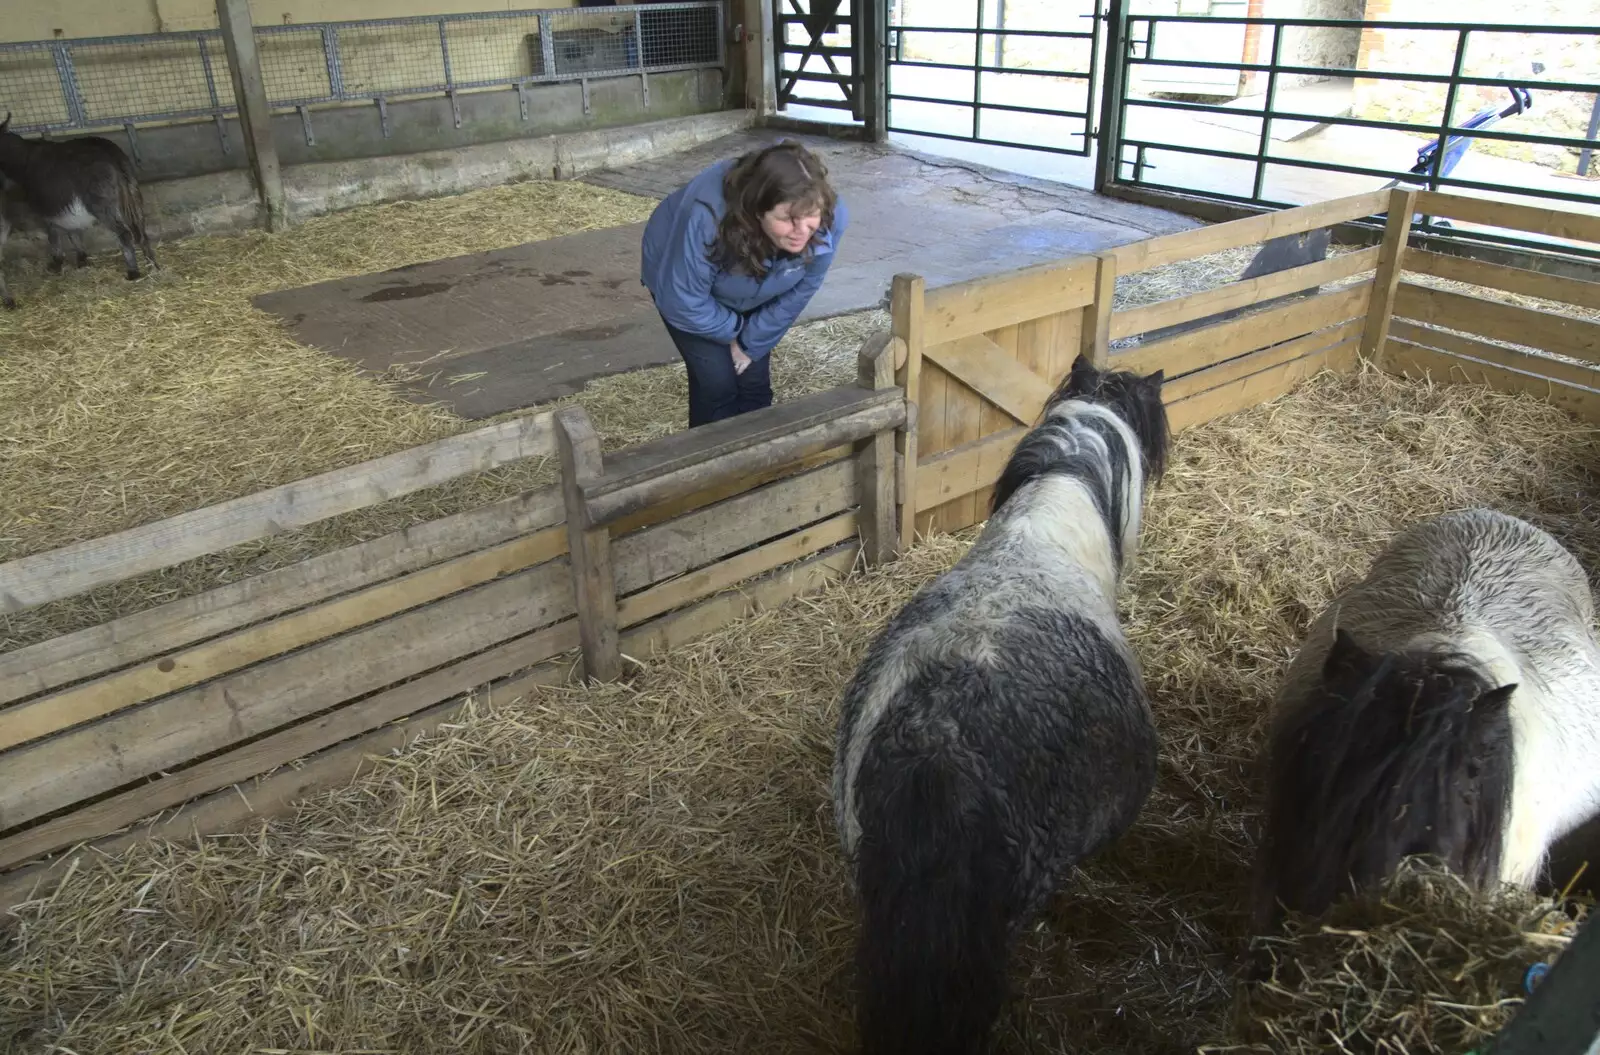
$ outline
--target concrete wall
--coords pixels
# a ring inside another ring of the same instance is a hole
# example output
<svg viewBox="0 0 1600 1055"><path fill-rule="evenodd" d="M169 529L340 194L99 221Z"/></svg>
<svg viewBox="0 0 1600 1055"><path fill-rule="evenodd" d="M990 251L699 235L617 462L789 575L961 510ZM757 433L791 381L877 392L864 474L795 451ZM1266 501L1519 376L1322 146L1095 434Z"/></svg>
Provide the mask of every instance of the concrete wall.
<svg viewBox="0 0 1600 1055"><path fill-rule="evenodd" d="M1529 66L1534 61L1545 63L1544 79L1600 84L1600 0L1544 0L1535 8L1512 9L1491 0L1456 0L1445 6L1430 0L1367 0L1365 16L1368 20L1490 22L1526 21L1542 25L1596 26L1594 36L1475 33L1470 37L1464 72L1479 76L1528 77L1534 98L1531 112L1502 121L1494 130L1583 138L1594 102L1595 94L1542 92ZM1364 29L1358 58L1360 69L1449 74L1456 37L1452 32ZM1356 81L1355 116L1435 125L1441 121L1446 87L1439 85L1407 84L1363 78ZM1472 149L1564 171L1576 171L1577 149L1477 140ZM1484 105L1510 103L1504 89L1467 87L1460 90L1455 118L1462 121ZM1419 143L1433 136L1419 134Z"/></svg>

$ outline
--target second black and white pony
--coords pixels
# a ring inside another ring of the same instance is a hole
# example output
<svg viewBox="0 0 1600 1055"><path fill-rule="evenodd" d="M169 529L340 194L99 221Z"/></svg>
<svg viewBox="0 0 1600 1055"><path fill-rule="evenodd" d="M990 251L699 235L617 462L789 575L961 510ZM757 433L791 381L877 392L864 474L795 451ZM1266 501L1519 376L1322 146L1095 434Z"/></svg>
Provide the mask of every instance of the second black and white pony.
<svg viewBox="0 0 1600 1055"><path fill-rule="evenodd" d="M834 772L836 822L860 902L858 1018L863 1048L870 1055L982 1052L1005 1000L1009 951L1020 930L1035 918L1072 867L1116 839L1132 824L1155 783L1158 743L1138 664L1120 626L1115 600L1118 584L1138 542L1145 489L1164 467L1169 437L1159 371L1149 377L1097 369L1080 357L1010 458L994 491L992 515L964 559L913 597L874 640L843 696Z"/></svg>
<svg viewBox="0 0 1600 1055"><path fill-rule="evenodd" d="M1337 598L1312 626L1279 691L1269 743L1266 823L1257 863L1256 925L1272 926L1286 909L1317 915L1340 896L1379 884L1408 856L1431 855L1480 890L1502 883L1528 888L1538 880L1551 844L1600 812L1600 651L1590 586L1578 560L1549 534L1515 517L1476 508L1421 521L1398 534L1362 579Z"/></svg>

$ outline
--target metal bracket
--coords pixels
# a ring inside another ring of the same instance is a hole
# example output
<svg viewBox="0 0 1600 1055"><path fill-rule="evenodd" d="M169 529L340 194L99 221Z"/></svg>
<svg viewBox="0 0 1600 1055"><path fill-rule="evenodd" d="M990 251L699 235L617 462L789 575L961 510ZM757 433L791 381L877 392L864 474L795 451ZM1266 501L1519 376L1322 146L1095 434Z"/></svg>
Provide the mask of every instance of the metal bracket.
<svg viewBox="0 0 1600 1055"><path fill-rule="evenodd" d="M648 110L650 106L649 74L641 71L640 75L642 94L643 107Z"/></svg>
<svg viewBox="0 0 1600 1055"><path fill-rule="evenodd" d="M525 122L529 120L529 111L528 84L522 81L518 81L515 86L519 99L520 119Z"/></svg>
<svg viewBox="0 0 1600 1055"><path fill-rule="evenodd" d="M582 105L583 113L588 117L591 113L590 85L588 77L580 78L580 83L582 95Z"/></svg>
<svg viewBox="0 0 1600 1055"><path fill-rule="evenodd" d="M446 89L446 94L449 100L453 118L454 126L459 129L462 125L462 120L458 104L456 92L454 88Z"/></svg>
<svg viewBox="0 0 1600 1055"><path fill-rule="evenodd" d="M386 99L379 95L375 100L380 120L381 136L386 139L390 138L392 134Z"/></svg>
<svg viewBox="0 0 1600 1055"><path fill-rule="evenodd" d="M135 127L131 121L124 121L123 127L129 143L131 156L135 164L141 164L143 160L139 145Z"/></svg>
<svg viewBox="0 0 1600 1055"><path fill-rule="evenodd" d="M222 114L218 113L214 115L214 121L219 139L221 151L225 156L231 153L231 146L228 134L225 120Z"/></svg>
<svg viewBox="0 0 1600 1055"><path fill-rule="evenodd" d="M305 141L308 146L315 146L315 140L309 112L306 106L303 104L297 107L301 120Z"/></svg>

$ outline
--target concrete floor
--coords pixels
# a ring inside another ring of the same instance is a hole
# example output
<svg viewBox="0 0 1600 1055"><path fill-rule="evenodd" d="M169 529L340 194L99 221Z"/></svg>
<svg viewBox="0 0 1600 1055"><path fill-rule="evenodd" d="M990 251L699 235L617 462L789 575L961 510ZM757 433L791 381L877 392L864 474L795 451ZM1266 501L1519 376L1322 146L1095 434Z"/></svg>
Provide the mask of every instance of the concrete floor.
<svg viewBox="0 0 1600 1055"><path fill-rule="evenodd" d="M638 246L642 225L632 225L263 295L255 304L286 319L299 340L379 372L403 363L425 375L409 388L418 401L443 401L464 417L480 418L545 402L576 391L593 378L678 361L638 276ZM1194 227L1197 221L1172 212L1107 199L1075 187L964 162L913 153L906 149L792 134L823 156L853 218L826 283L800 318L804 321L883 306L894 273L909 271L924 275L930 288ZM660 199L710 163L778 139L781 133L751 130L641 164L584 177L590 183Z"/></svg>

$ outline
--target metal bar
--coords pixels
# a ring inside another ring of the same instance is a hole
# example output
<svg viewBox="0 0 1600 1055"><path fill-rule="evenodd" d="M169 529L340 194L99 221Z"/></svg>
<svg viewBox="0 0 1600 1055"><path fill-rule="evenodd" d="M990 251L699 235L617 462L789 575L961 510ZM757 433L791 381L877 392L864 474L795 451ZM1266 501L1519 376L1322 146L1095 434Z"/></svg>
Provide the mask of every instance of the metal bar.
<svg viewBox="0 0 1600 1055"><path fill-rule="evenodd" d="M1128 63L1131 58L1133 42L1130 32L1125 0L1109 0L1104 22L1106 38L1104 66L1104 82L1097 133L1097 153L1095 159L1094 189L1098 193L1111 184L1120 181L1120 161L1122 148Z"/></svg>
<svg viewBox="0 0 1600 1055"><path fill-rule="evenodd" d="M1275 104L1278 79L1277 67L1281 56L1282 28L1274 28L1271 61L1272 70L1268 75L1268 82L1253 183L1252 198L1258 198L1262 195L1266 168L1266 161L1270 148L1270 132L1273 119L1272 112Z"/></svg>
<svg viewBox="0 0 1600 1055"><path fill-rule="evenodd" d="M310 117L309 112L305 105L295 107L300 117L305 141L308 146L315 146L315 139Z"/></svg>
<svg viewBox="0 0 1600 1055"><path fill-rule="evenodd" d="M546 79L555 77L557 73L554 50L554 37L553 20L549 12L539 14L538 19L541 61L543 68L543 75Z"/></svg>
<svg viewBox="0 0 1600 1055"><path fill-rule="evenodd" d="M1028 143L1024 144L1011 141L985 138L973 139L967 136L950 133L940 133L920 129L895 126L891 126L886 130L900 134L963 142L973 142L978 144L1028 150L1063 155L1081 155L1080 151L1070 148L1058 147ZM1073 132L1069 134L1077 136L1084 133ZM810 105L825 105L817 102Z"/></svg>
<svg viewBox="0 0 1600 1055"><path fill-rule="evenodd" d="M1426 22L1420 21L1304 18L1286 17L1191 15L1159 15L1140 14L1132 16L1133 20L1155 23L1192 23L1210 25L1247 25L1325 28L1422 30L1449 32L1465 28L1488 33L1535 33L1549 35L1593 36L1596 31L1595 25L1534 25L1526 23Z"/></svg>
<svg viewBox="0 0 1600 1055"><path fill-rule="evenodd" d="M1045 116L1060 116L1087 120L1090 115L1087 111L1073 111L1052 109L1009 104L982 103L982 107L987 110L1033 114ZM971 108L980 105L970 101L913 95L892 94L888 97L894 100Z"/></svg>
<svg viewBox="0 0 1600 1055"><path fill-rule="evenodd" d="M197 39L198 52L201 61L209 98L213 108L220 113L222 109L215 79L214 70L205 36Z"/></svg>
<svg viewBox="0 0 1600 1055"><path fill-rule="evenodd" d="M387 139L391 137L392 133L388 115L387 103L384 97L380 95L375 100L380 120L380 129L383 138Z"/></svg>
<svg viewBox="0 0 1600 1055"><path fill-rule="evenodd" d="M1586 138L1592 141L1600 137L1600 92L1597 92L1586 131ZM1585 147L1580 152L1577 170L1578 176L1587 176L1593 157L1593 148Z"/></svg>
<svg viewBox="0 0 1600 1055"><path fill-rule="evenodd" d="M73 125L77 127L84 127L87 123L87 117L73 62L66 43L62 41L51 48L61 90Z"/></svg>
<svg viewBox="0 0 1600 1055"><path fill-rule="evenodd" d="M1038 30L988 28L984 30L984 35L994 35L1051 38L1056 39L1091 39L1093 32L1073 31ZM971 34L975 31L961 27L946 27L903 25L894 24L887 27L890 31L959 34Z"/></svg>
<svg viewBox="0 0 1600 1055"><path fill-rule="evenodd" d="M973 86L972 129L971 139L976 142L980 139L981 91L984 64L983 57L983 27L986 5L985 0L977 0L974 39Z"/></svg>
<svg viewBox="0 0 1600 1055"><path fill-rule="evenodd" d="M341 99L345 98L342 76L342 66L340 60L337 26L325 26L322 30L322 35L325 63L331 93Z"/></svg>
<svg viewBox="0 0 1600 1055"><path fill-rule="evenodd" d="M1358 72L1363 79L1424 83L1449 84L1453 78L1446 74L1427 74L1396 71L1353 71L1347 68L1284 65L1279 67L1279 73L1318 77L1349 77ZM1136 56L1129 61L1136 65L1215 69L1245 72L1270 72L1270 67L1265 64L1240 62L1219 62L1185 59L1156 59ZM1461 85L1508 88L1525 86L1525 82L1503 78L1464 76L1454 79ZM1593 92L1600 85L1582 82L1557 82L1540 80L1539 85L1543 91L1558 91Z"/></svg>
<svg viewBox="0 0 1600 1055"><path fill-rule="evenodd" d="M1089 79L1091 74L1079 71L1029 68L1025 67L1007 68L982 65L975 67L971 65L920 61L898 61L894 64L908 68L947 69L953 70L1011 74L1046 77L1077 79Z"/></svg>
<svg viewBox="0 0 1600 1055"><path fill-rule="evenodd" d="M1094 30L1090 35L1090 46L1089 77L1085 108L1085 132L1082 149L1084 157L1090 156L1098 130L1091 115L1096 113L1097 96L1103 76L1100 72L1100 21L1097 14L1088 16L1094 20L1093 24ZM1097 13L1100 0L1096 0Z"/></svg>
<svg viewBox="0 0 1600 1055"><path fill-rule="evenodd" d="M142 163L143 158L139 146L135 125L130 121L124 123L123 127L129 144L129 154L136 165Z"/></svg>
<svg viewBox="0 0 1600 1055"><path fill-rule="evenodd" d="M1447 88L1437 145L1432 160L1427 186L1429 190L1439 190L1439 179L1443 174L1443 162L1449 147L1449 130L1453 122L1453 115L1459 88L1459 80L1465 60L1467 44L1471 29L1463 27L1458 32L1450 82Z"/></svg>

